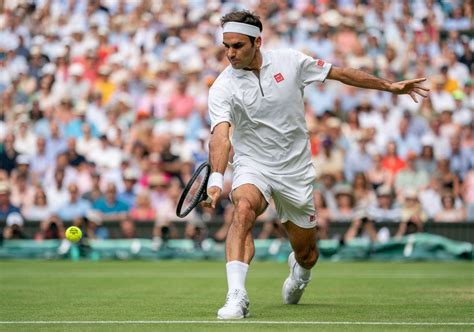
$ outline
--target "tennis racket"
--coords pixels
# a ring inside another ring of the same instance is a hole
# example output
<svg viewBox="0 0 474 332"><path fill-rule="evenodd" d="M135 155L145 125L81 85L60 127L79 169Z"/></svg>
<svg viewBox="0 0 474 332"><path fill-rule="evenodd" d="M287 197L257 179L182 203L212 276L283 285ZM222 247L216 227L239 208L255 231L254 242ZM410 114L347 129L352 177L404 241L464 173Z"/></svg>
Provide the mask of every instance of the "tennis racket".
<svg viewBox="0 0 474 332"><path fill-rule="evenodd" d="M210 204L212 200L207 194L207 185L211 170L210 164L208 162L204 162L198 167L189 181L186 185L179 199L176 211L176 215L181 218L183 218L189 214L200 202L205 201Z"/></svg>

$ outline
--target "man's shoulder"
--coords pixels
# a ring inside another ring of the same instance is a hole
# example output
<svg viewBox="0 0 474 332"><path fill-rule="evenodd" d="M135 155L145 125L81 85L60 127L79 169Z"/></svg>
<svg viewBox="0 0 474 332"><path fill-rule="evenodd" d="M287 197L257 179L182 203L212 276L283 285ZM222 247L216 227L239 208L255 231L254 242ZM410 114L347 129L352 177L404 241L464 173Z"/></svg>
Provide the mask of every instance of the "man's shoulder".
<svg viewBox="0 0 474 332"><path fill-rule="evenodd" d="M213 83L211 87L211 89L217 87L218 87L224 83L226 79L227 80L230 79L233 77L232 72L232 68L229 64L217 77L215 81Z"/></svg>
<svg viewBox="0 0 474 332"><path fill-rule="evenodd" d="M209 94L223 94L228 93L229 89L230 83L233 78L231 67L232 66L228 66L227 68L222 71L213 83L209 90Z"/></svg>
<svg viewBox="0 0 474 332"><path fill-rule="evenodd" d="M263 53L265 57L268 57L271 61L278 60L288 61L285 59L292 58L296 58L294 57L302 53L292 48L284 48L282 49L268 50L261 52Z"/></svg>

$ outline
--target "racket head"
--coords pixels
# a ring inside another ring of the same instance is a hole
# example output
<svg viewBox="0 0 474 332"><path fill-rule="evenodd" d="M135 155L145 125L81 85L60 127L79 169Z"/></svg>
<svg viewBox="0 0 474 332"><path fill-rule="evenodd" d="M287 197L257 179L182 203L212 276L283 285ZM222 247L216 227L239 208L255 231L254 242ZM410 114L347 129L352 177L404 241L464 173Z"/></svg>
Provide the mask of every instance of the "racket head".
<svg viewBox="0 0 474 332"><path fill-rule="evenodd" d="M180 197L176 210L176 214L179 218L183 218L189 214L200 202L207 199L207 185L211 170L209 162L204 162L196 169L188 183L186 185Z"/></svg>

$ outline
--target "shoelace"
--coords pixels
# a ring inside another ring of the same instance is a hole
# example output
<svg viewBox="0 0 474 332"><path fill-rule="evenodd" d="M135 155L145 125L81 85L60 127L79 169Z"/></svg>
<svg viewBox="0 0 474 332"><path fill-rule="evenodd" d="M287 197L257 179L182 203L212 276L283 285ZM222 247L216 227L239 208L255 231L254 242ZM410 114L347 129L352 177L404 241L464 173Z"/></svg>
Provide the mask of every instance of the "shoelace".
<svg viewBox="0 0 474 332"><path fill-rule="evenodd" d="M236 305L236 304L240 306L247 307L248 305L248 303L245 297L245 296L240 295L241 291L242 290L237 289L227 294L226 302L224 306L225 307Z"/></svg>

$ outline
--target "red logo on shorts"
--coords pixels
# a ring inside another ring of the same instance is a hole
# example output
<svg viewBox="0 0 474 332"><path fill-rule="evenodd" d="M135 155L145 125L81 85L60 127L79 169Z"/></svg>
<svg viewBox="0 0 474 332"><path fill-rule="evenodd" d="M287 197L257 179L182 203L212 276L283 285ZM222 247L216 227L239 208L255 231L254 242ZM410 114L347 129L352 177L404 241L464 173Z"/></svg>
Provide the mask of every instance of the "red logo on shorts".
<svg viewBox="0 0 474 332"><path fill-rule="evenodd" d="M315 215L311 215L309 218L309 219L310 222L314 222L316 220L316 216Z"/></svg>
<svg viewBox="0 0 474 332"><path fill-rule="evenodd" d="M276 73L278 74L274 75L274 77L277 83L279 83L284 80L284 78L282 74L280 73Z"/></svg>
<svg viewBox="0 0 474 332"><path fill-rule="evenodd" d="M319 59L316 63L316 66L321 67L323 67L325 63L323 60Z"/></svg>

